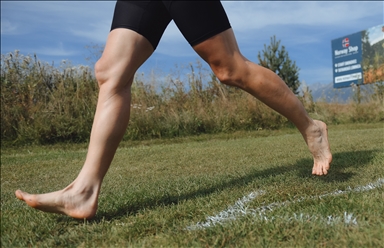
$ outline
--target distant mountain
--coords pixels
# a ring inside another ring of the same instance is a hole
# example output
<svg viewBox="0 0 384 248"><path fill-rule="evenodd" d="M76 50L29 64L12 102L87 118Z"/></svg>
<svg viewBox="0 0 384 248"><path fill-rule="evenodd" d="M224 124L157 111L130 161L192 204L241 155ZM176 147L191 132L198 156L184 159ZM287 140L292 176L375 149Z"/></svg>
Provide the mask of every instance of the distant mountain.
<svg viewBox="0 0 384 248"><path fill-rule="evenodd" d="M352 87L340 88L333 88L333 83L323 84L325 83L315 83L313 84L307 85L312 94L314 101L322 101L329 102L346 103L352 101L356 90ZM366 95L370 95L374 92L373 85L360 85L361 94ZM302 87L306 87L303 84Z"/></svg>

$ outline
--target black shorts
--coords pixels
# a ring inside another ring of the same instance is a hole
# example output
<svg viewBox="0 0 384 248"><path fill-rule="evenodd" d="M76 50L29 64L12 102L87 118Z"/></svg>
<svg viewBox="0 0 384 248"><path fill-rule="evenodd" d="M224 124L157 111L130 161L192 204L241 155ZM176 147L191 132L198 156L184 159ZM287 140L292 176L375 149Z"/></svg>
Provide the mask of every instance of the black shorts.
<svg viewBox="0 0 384 248"><path fill-rule="evenodd" d="M169 22L173 20L189 44L193 46L205 40L230 28L230 24L224 9L219 1L122 1L118 0L116 4L112 23L111 30L118 28L126 28L134 31L144 36L152 45L155 50Z"/></svg>

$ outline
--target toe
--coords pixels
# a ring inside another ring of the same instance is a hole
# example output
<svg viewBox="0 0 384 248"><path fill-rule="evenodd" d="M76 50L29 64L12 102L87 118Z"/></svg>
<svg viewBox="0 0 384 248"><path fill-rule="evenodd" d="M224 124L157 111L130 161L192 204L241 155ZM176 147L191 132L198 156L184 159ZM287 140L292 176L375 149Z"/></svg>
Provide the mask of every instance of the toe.
<svg viewBox="0 0 384 248"><path fill-rule="evenodd" d="M327 175L328 173L328 169L324 167L322 171L323 173L323 175Z"/></svg>
<svg viewBox="0 0 384 248"><path fill-rule="evenodd" d="M317 166L314 166L312 173L314 175L318 175L319 176L323 175L323 171L321 167Z"/></svg>
<svg viewBox="0 0 384 248"><path fill-rule="evenodd" d="M16 190L15 193L16 197L21 200L24 200L23 193L21 190Z"/></svg>

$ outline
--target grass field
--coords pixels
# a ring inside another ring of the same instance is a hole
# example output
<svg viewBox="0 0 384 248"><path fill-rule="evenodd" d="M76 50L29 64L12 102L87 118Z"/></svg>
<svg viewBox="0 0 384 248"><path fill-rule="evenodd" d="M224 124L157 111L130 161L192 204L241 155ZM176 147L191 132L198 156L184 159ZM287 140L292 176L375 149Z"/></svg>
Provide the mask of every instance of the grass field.
<svg viewBox="0 0 384 248"><path fill-rule="evenodd" d="M14 197L14 191L19 188L34 193L43 193L63 188L75 178L82 165L86 152L86 144L24 147L3 149L1 156L1 247L8 247L328 247L384 247L384 123L329 126L329 137L334 158L329 175L322 177L311 176L312 160L301 136L294 128L274 131L237 132L232 134L206 135L184 138L122 143L104 182L99 200L99 209L95 219L87 221L75 220L65 216L43 213L30 208Z"/></svg>

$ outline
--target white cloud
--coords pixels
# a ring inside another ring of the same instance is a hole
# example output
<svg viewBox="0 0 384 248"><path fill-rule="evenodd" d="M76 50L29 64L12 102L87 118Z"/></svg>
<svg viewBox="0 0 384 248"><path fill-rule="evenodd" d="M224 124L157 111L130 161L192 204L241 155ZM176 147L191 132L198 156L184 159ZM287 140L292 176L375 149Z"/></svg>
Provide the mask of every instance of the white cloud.
<svg viewBox="0 0 384 248"><path fill-rule="evenodd" d="M284 30L287 25L321 26L325 25L333 28L338 26L353 25L361 21L361 19L380 12L382 15L382 3L378 2L367 3L363 2L282 2L256 1L222 1L223 5L230 19L231 23L240 39L247 40L247 37L261 36L254 31L270 27L277 31ZM33 33L40 29L49 27L70 34L96 42L105 42L110 27L115 1L109 1L32 1L28 2L7 1L2 4L2 29L2 34L19 33L28 32ZM163 36L162 43L171 43L176 44L185 41L177 28L172 22L168 27ZM318 38L312 37L301 37L300 42L316 42Z"/></svg>
<svg viewBox="0 0 384 248"><path fill-rule="evenodd" d="M322 26L326 25L335 27L349 25L354 25L361 21L361 19L377 14L382 14L382 2L345 2L301 1L297 2L257 1L222 1L223 5L227 12L233 26L240 31L244 30L248 31L254 29L258 29L274 25L305 25Z"/></svg>
<svg viewBox="0 0 384 248"><path fill-rule="evenodd" d="M259 1L221 1L226 11L236 35L238 41L242 47L253 44L269 42L269 37L278 33L278 39L283 38L284 44L289 45L294 45L311 44L324 42L324 36L331 30L341 29L346 26L357 26L356 31L367 28L361 20L375 14L382 14L380 7L382 3L342 2L289 2ZM189 56L193 55L193 50L185 49L187 44L175 24L171 22L163 36L157 52L167 54L171 52L176 56ZM300 27L305 27L309 30L311 26L322 30L315 35L309 32L300 30Z"/></svg>
<svg viewBox="0 0 384 248"><path fill-rule="evenodd" d="M382 25L380 25L372 27L367 30L368 31L370 44L372 45L384 39L384 32L383 30L384 24Z"/></svg>
<svg viewBox="0 0 384 248"><path fill-rule="evenodd" d="M3 20L8 30L12 27L14 32L23 33L28 33L32 34L45 29L47 33L50 30L59 31L63 34L72 34L79 37L87 38L95 42L105 42L109 30L114 8L114 2L108 1L102 2L84 1L80 2L74 1L39 1L13 2L8 2L2 3L2 15L1 19L2 25L2 35L3 33Z"/></svg>
<svg viewBox="0 0 384 248"><path fill-rule="evenodd" d="M99 22L98 25L94 24L89 24L86 28L82 27L72 27L68 29L69 33L77 37L85 38L95 43L100 43L104 44L106 42L107 38L110 28L111 27L104 22Z"/></svg>
<svg viewBox="0 0 384 248"><path fill-rule="evenodd" d="M17 25L14 24L9 21L10 20L5 19L3 20L1 20L1 34L4 35L10 35L18 33L16 32L17 28Z"/></svg>
<svg viewBox="0 0 384 248"><path fill-rule="evenodd" d="M59 42L57 46L53 47L43 47L35 48L34 47L33 52L40 55L53 56L70 56L78 54L78 51L66 49L63 44L62 42Z"/></svg>

